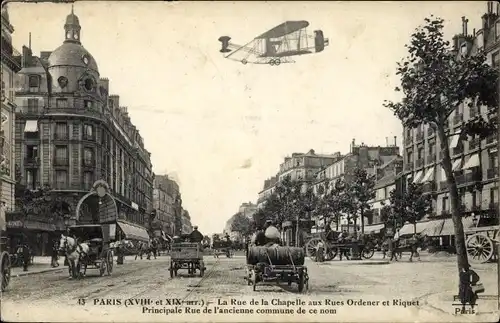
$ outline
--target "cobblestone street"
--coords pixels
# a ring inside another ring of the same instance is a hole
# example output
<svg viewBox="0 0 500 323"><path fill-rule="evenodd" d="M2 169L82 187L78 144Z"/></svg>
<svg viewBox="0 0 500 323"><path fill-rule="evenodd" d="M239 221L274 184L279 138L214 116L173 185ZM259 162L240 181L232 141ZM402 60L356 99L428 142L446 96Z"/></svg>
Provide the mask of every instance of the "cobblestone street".
<svg viewBox="0 0 500 323"><path fill-rule="evenodd" d="M89 269L85 278L77 281L69 280L65 269L13 278L9 289L2 297L2 317L6 320L48 320L67 321L71 319L86 320L113 318L120 321L161 321L165 314L145 314L141 305L123 306L124 299L150 299L154 300L179 299L185 301L181 309L186 312L190 302L201 301L210 308L251 308L255 310L269 308L287 308L281 304L270 303L274 298L283 302L300 300L307 302L301 307L307 310L315 308L319 311L296 316L300 321L323 320L343 320L356 321L361 319L373 321L387 321L388 317L400 320L413 321L417 320L428 321L438 320L459 321L491 321L497 306L497 298L489 296L498 294L496 278L496 264L479 265L475 268L487 290L479 300L476 314L454 316L453 295L456 291L456 263L450 259L441 260L423 256L422 261L410 263L405 258L397 263L383 264L377 254L372 262L336 261L321 263L307 262L310 278L309 290L302 294L297 293L295 284L289 287L284 284L258 285L255 293L244 279L245 259L241 253L231 259L206 256L207 270L205 277L188 277L186 272L179 271L179 276L171 280L168 269L169 259L166 255L151 261L127 259L124 265L114 267L113 275L99 277L97 270ZM230 314L215 316L205 313L206 317L223 321L251 321L256 319L256 315ZM358 301L381 301L377 306L348 306L347 299ZM251 299L268 301L270 305L248 305ZM168 313L170 321L182 321L183 315ZM280 321L280 315L266 314L266 321ZM331 302L344 301L344 306L326 305L326 298ZM247 300L247 305L230 305L231 298L239 302ZM393 300L409 303L413 302L413 306L394 305ZM318 306L307 306L310 300L323 302ZM153 304L148 307L175 309L175 306L157 306ZM320 308L330 310L331 314L319 315ZM227 306L218 305L218 299L229 302ZM380 305L385 300L390 301L390 306ZM85 305L77 305L80 299L85 299ZM100 305L103 300L108 302L108 306ZM54 318L54 311L61 314ZM288 307L297 310L299 306ZM117 300L121 300L122 304L118 305Z"/></svg>

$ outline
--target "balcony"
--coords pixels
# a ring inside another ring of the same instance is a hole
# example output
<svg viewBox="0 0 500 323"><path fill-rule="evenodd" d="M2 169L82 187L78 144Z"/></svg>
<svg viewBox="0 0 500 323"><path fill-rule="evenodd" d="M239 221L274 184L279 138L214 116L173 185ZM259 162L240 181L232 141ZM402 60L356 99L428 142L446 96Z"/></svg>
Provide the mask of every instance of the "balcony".
<svg viewBox="0 0 500 323"><path fill-rule="evenodd" d="M435 192L436 190L436 184L433 180L432 182L428 182L424 183L422 189L423 193L428 193Z"/></svg>
<svg viewBox="0 0 500 323"><path fill-rule="evenodd" d="M60 157L55 157L54 160L54 165L57 166L69 166L69 158L65 157L64 158Z"/></svg>
<svg viewBox="0 0 500 323"><path fill-rule="evenodd" d="M424 137L424 133L422 132L418 132L416 135L416 141L418 142L423 141Z"/></svg>
<svg viewBox="0 0 500 323"><path fill-rule="evenodd" d="M404 169L406 171L412 170L413 168L413 162L409 162L405 164Z"/></svg>
<svg viewBox="0 0 500 323"><path fill-rule="evenodd" d="M424 166L424 158L419 158L421 159L417 159L415 164L416 166L416 168L420 168Z"/></svg>
<svg viewBox="0 0 500 323"><path fill-rule="evenodd" d="M61 190L62 189L67 189L68 187L68 182L66 181L55 181L55 189Z"/></svg>
<svg viewBox="0 0 500 323"><path fill-rule="evenodd" d="M493 179L498 177L498 168L489 168L491 169L487 169L487 179L490 180L488 179Z"/></svg>
<svg viewBox="0 0 500 323"><path fill-rule="evenodd" d="M471 139L469 142L469 151L474 150L479 148L481 141L479 138L474 138L476 139Z"/></svg>
<svg viewBox="0 0 500 323"><path fill-rule="evenodd" d="M54 140L67 140L69 139L69 135L68 132L55 132L54 135Z"/></svg>
<svg viewBox="0 0 500 323"><path fill-rule="evenodd" d="M463 114L457 114L459 115L454 115L453 118L453 125L455 126L461 123L462 123L463 119Z"/></svg>
<svg viewBox="0 0 500 323"><path fill-rule="evenodd" d="M477 182L480 182L482 178L481 173L480 171L474 171L463 174L457 175L455 176L456 182L457 185L460 186L473 184Z"/></svg>
<svg viewBox="0 0 500 323"><path fill-rule="evenodd" d="M25 157L24 162L24 166L27 167L38 167L40 165L40 161L39 157Z"/></svg>
<svg viewBox="0 0 500 323"><path fill-rule="evenodd" d="M426 158L427 164L431 164L435 162L436 158L436 155L435 154L427 156L427 160Z"/></svg>

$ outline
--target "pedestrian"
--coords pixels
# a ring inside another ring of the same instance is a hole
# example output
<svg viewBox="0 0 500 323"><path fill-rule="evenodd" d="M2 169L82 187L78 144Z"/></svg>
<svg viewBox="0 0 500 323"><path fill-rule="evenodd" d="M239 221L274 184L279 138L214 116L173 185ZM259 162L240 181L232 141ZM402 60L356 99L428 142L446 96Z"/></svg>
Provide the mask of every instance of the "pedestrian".
<svg viewBox="0 0 500 323"><path fill-rule="evenodd" d="M469 304L473 310L478 297L477 294L484 292L484 288L482 284L479 284L480 277L475 271L470 268L468 264L462 268L459 275L459 296L462 306L462 312L465 313L465 305Z"/></svg>
<svg viewBox="0 0 500 323"><path fill-rule="evenodd" d="M325 257L324 256L324 243L320 240L317 245L316 248L316 252L315 259L316 257L316 262L324 262Z"/></svg>
<svg viewBox="0 0 500 323"><path fill-rule="evenodd" d="M395 239L389 238L389 251L391 255L390 261L396 260L397 261L398 261L397 252L397 248L399 244L399 242L398 238Z"/></svg>
<svg viewBox="0 0 500 323"><path fill-rule="evenodd" d="M22 251L23 267L23 271L26 272L28 271L28 267L30 262L30 250L28 245L25 241L22 246Z"/></svg>
<svg viewBox="0 0 500 323"><path fill-rule="evenodd" d="M53 242L53 244L51 256L51 265L53 268L59 266L58 259L58 243L55 239Z"/></svg>

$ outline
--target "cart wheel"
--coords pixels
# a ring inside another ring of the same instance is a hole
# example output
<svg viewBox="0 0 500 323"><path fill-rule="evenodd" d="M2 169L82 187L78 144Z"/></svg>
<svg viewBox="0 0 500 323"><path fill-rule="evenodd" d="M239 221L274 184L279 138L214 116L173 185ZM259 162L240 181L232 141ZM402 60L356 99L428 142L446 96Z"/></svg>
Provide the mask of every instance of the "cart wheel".
<svg viewBox="0 0 500 323"><path fill-rule="evenodd" d="M1 253L0 262L1 260L1 291L4 292L7 288L10 282L11 272L11 266L10 257L8 253L4 251L4 252Z"/></svg>
<svg viewBox="0 0 500 323"><path fill-rule="evenodd" d="M337 248L330 248L332 249L328 249L326 253L325 260L330 261L334 259L337 256L338 252Z"/></svg>
<svg viewBox="0 0 500 323"><path fill-rule="evenodd" d="M474 263L485 263L489 261L493 258L494 252L494 246L492 240L488 237L481 233L477 233L472 235L467 239L466 244L467 251L470 261Z"/></svg>
<svg viewBox="0 0 500 323"><path fill-rule="evenodd" d="M323 245L326 246L325 242L320 238L314 238L310 240L309 240L306 245L306 255L312 259L314 262L316 259L316 247L320 241L323 242Z"/></svg>
<svg viewBox="0 0 500 323"><path fill-rule="evenodd" d="M363 258L366 259L371 259L373 257L374 253L374 249L372 247L371 249L367 248L363 248L362 255Z"/></svg>
<svg viewBox="0 0 500 323"><path fill-rule="evenodd" d="M111 250L110 249L107 253L107 260L106 264L107 274L110 276L112 274L113 268L114 259L113 254Z"/></svg>

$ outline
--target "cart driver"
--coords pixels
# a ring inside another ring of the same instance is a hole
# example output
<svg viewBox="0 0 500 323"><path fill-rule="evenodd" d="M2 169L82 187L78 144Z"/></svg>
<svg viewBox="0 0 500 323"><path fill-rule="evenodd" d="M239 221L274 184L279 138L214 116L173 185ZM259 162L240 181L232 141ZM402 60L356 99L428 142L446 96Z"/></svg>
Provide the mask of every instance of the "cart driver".
<svg viewBox="0 0 500 323"><path fill-rule="evenodd" d="M198 226L194 226L193 229L193 230L190 235L190 241L194 243L201 243L203 240L204 236L198 230Z"/></svg>
<svg viewBox="0 0 500 323"><path fill-rule="evenodd" d="M266 223L267 228L265 230L265 237L267 242L266 245L269 245L280 244L281 240L280 237L280 233L278 229L274 226L270 220L266 221Z"/></svg>

